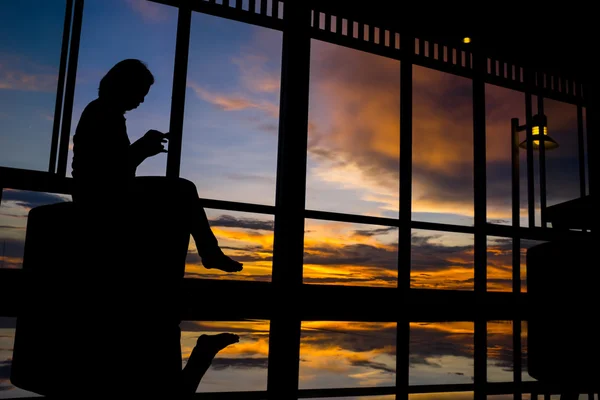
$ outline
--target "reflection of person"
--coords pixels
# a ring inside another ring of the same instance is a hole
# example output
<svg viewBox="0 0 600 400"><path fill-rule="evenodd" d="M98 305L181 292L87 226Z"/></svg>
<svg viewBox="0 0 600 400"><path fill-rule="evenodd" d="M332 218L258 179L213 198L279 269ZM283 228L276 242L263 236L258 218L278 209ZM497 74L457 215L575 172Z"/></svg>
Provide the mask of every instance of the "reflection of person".
<svg viewBox="0 0 600 400"><path fill-rule="evenodd" d="M192 351L186 365L182 371L180 393L180 398L183 399L191 398L196 391L199 384L202 378L208 369L212 361L218 352L229 345L239 341L239 336L229 333L222 333L215 335L201 335L197 340L196 346Z"/></svg>
<svg viewBox="0 0 600 400"><path fill-rule="evenodd" d="M157 195L166 194L177 197L175 202L188 217L184 223L194 239L203 264L208 269L216 268L227 272L239 272L242 268L242 264L231 259L222 252L214 235L210 228L206 215L199 201L196 187L193 183L183 178L151 177L135 177L136 169L145 159L167 151L163 147L170 135L154 130L150 130L136 142L130 143L126 128L125 112L135 109L142 103L154 81L153 75L141 61L133 59L126 59L116 64L103 78L100 83L98 98L89 103L81 115L73 140L72 174L74 181L73 201L80 204L85 203L100 206L104 208L110 206L106 200L108 190L120 197L119 205L129 204L142 210L142 204L157 200ZM160 211L157 203L156 212Z"/></svg>

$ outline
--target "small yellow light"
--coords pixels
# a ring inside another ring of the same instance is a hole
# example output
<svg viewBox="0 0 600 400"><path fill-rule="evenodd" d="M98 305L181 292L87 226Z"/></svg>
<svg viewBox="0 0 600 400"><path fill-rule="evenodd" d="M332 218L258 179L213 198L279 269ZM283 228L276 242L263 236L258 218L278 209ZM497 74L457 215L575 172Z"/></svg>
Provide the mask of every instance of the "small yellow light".
<svg viewBox="0 0 600 400"><path fill-rule="evenodd" d="M471 38L469 37L464 37L463 39L463 43L467 44L471 42Z"/></svg>

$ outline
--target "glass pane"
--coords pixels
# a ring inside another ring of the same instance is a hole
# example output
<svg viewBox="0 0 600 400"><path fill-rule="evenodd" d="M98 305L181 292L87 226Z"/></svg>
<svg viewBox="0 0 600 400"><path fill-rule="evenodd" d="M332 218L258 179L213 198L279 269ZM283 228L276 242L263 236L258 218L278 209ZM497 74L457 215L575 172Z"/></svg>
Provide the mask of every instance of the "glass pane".
<svg viewBox="0 0 600 400"><path fill-rule="evenodd" d="M413 229L411 240L411 288L474 290L474 239L472 234L433 231Z"/></svg>
<svg viewBox="0 0 600 400"><path fill-rule="evenodd" d="M0 166L48 171L53 126L66 4L64 0L41 2L37 0L20 0L0 2Z"/></svg>
<svg viewBox="0 0 600 400"><path fill-rule="evenodd" d="M311 46L309 118L306 203L308 209L397 218L399 207L399 145L400 123L400 62L395 60L319 41L312 39Z"/></svg>
<svg viewBox="0 0 600 400"><path fill-rule="evenodd" d="M303 282L314 284L331 284L365 286L392 287L397 287L397 272L398 256L397 252L398 228L338 222L305 219L305 226Z"/></svg>
<svg viewBox="0 0 600 400"><path fill-rule="evenodd" d="M547 206L550 206L581 197L579 174L578 135L577 106L549 99L544 99L544 112L547 118L548 130L548 135L558 143L558 148L545 152L546 160Z"/></svg>
<svg viewBox="0 0 600 400"><path fill-rule="evenodd" d="M487 239L487 291L497 291L508 292L512 291L512 248L513 242L511 238L507 238L488 236Z"/></svg>
<svg viewBox="0 0 600 400"><path fill-rule="evenodd" d="M191 27L181 167L181 176L193 181L198 186L200 197L261 204L274 205L277 152L282 32L199 13L193 13Z"/></svg>
<svg viewBox="0 0 600 400"><path fill-rule="evenodd" d="M528 372L528 364L527 360L528 350L528 342L527 344L528 336L528 326L526 321L521 321L521 344L522 366L522 381L538 381L530 376Z"/></svg>
<svg viewBox="0 0 600 400"><path fill-rule="evenodd" d="M412 216L413 220L464 225L472 225L474 212L473 193L473 144L472 83L469 79L417 66L413 66L413 183Z"/></svg>
<svg viewBox="0 0 600 400"><path fill-rule="evenodd" d="M43 397L34 393L18 388L11 384L10 377L13 353L13 349L15 334L16 322L16 318L4 317L0 317L0 399L31 397Z"/></svg>
<svg viewBox="0 0 600 400"><path fill-rule="evenodd" d="M473 340L474 334L474 322L436 322L434 323L410 323L410 364L409 381L410 385L428 385L472 383L474 369L473 352L474 344Z"/></svg>
<svg viewBox="0 0 600 400"><path fill-rule="evenodd" d="M517 118L519 126L525 125L526 120L525 97L524 93L489 84L485 84L486 118L486 164L487 186L487 219L489 223L508 225L512 225L512 165L511 146L512 140L511 119ZM520 203L521 217L520 222L523 226L527 221L527 177L526 150L520 149L520 163L519 167L520 179ZM525 130L520 135L520 139L525 140Z"/></svg>
<svg viewBox="0 0 600 400"><path fill-rule="evenodd" d="M71 177L72 147L72 138L84 108L98 96L98 87L101 79L116 63L124 59L135 58L145 62L154 76L155 81L144 101L138 108L126 113L128 135L132 143L152 128L167 133L169 129L177 18L177 9L150 1L86 0L84 9L74 102L70 146L67 170L67 175ZM157 175L164 176L166 172L166 153L161 153L145 160L137 169L137 175Z"/></svg>
<svg viewBox="0 0 600 400"><path fill-rule="evenodd" d="M487 325L487 378L488 382L513 382L513 372L514 368L513 353L513 325L512 321L490 321Z"/></svg>
<svg viewBox="0 0 600 400"><path fill-rule="evenodd" d="M180 324L181 330L181 341L183 361L183 368L187 362L199 336L204 334L211 335L222 333L234 333L240 337L239 342L228 346L217 354L209 369L204 376L198 387L197 392L261 391L266 390L267 386L267 381L269 338L270 322L263 320L244 320L240 321L184 321Z"/></svg>
<svg viewBox="0 0 600 400"><path fill-rule="evenodd" d="M7 268L18 269L22 268L28 214L31 209L38 206L57 203L71 200L71 196L51 193L4 189L2 192L2 200L0 204L0 268Z"/></svg>
<svg viewBox="0 0 600 400"><path fill-rule="evenodd" d="M225 254L237 261L243 263L243 270L235 273L228 273L214 269L204 269L194 239L190 236L190 244L186 261L186 267L185 278L194 278L230 279L245 280L270 281L272 268L273 236L274 216L268 215L209 209L205 209L212 230L217 238L219 245Z"/></svg>
<svg viewBox="0 0 600 400"><path fill-rule="evenodd" d="M395 386L396 356L396 323L337 322L329 321L303 321L301 327L300 368L299 389L389 386Z"/></svg>

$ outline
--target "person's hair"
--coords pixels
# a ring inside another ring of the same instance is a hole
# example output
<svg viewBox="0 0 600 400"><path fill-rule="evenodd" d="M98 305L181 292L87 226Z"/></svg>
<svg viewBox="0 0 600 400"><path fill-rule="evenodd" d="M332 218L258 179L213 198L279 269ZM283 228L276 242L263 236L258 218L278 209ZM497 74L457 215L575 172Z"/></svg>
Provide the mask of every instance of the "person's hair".
<svg viewBox="0 0 600 400"><path fill-rule="evenodd" d="M101 80L98 92L99 97L110 97L113 95L122 93L126 88L137 87L150 87L154 82L154 77L144 62L137 59L126 59L119 62L112 67Z"/></svg>

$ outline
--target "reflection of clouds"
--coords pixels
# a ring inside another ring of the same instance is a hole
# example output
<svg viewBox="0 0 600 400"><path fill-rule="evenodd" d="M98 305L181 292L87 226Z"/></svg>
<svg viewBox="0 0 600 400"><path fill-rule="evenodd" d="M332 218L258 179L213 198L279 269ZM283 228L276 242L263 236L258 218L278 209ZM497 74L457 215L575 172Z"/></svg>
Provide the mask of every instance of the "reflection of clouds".
<svg viewBox="0 0 600 400"><path fill-rule="evenodd" d="M513 369L513 353L512 334L513 328L512 321L490 321L487 325L487 345L488 367L488 381L513 381L512 373Z"/></svg>
<svg viewBox="0 0 600 400"><path fill-rule="evenodd" d="M259 320L245 320L241 321L183 321L180 326L182 331L181 340L183 363L186 363L198 337L203 334L213 334L225 332L235 333L240 337L240 341L225 348L216 356L198 388L198 392L221 391L266 390L268 360L269 332L269 321Z"/></svg>
<svg viewBox="0 0 600 400"><path fill-rule="evenodd" d="M302 325L300 364L300 380L302 388L344 387L394 385L396 356L396 323L343 322L331 321L304 321ZM200 391L265 390L266 384L268 354L269 320L242 320L238 321L182 321L181 326L182 355L185 364L200 334L213 334L232 331L240 336L240 342L226 348L218 354L205 378L199 387ZM412 323L410 327L410 384L470 383L473 372L473 322L439 322L435 323ZM498 380L510 373L512 366L512 323L505 321L491 321L488 325L488 374L492 380ZM8 368L14 334L14 321L9 329L0 329L0 384L3 378L8 385ZM523 331L525 341L527 330L525 325ZM505 375L497 374L503 370ZM526 362L526 351L523 356Z"/></svg>
<svg viewBox="0 0 600 400"><path fill-rule="evenodd" d="M344 387L393 385L395 381L395 341L396 329L394 323L369 323L313 321L302 323L302 330L300 356L300 384L302 388Z"/></svg>
<svg viewBox="0 0 600 400"><path fill-rule="evenodd" d="M441 323L410 323L410 384L429 384L434 383L438 384L451 383L472 383L473 371L473 341L474 327L472 322L445 322Z"/></svg>
<svg viewBox="0 0 600 400"><path fill-rule="evenodd" d="M396 325L392 323L381 323L306 321L302 323L300 377L302 388L314 388L366 386L365 380L374 385L386 385L386 378L393 385L395 369L396 345ZM473 322L440 322L436 323L410 323L410 384L473 383L474 326ZM492 367L491 376L497 376L498 370L512 368L512 324L502 322L493 322L488 325L490 348L488 353L489 363Z"/></svg>

